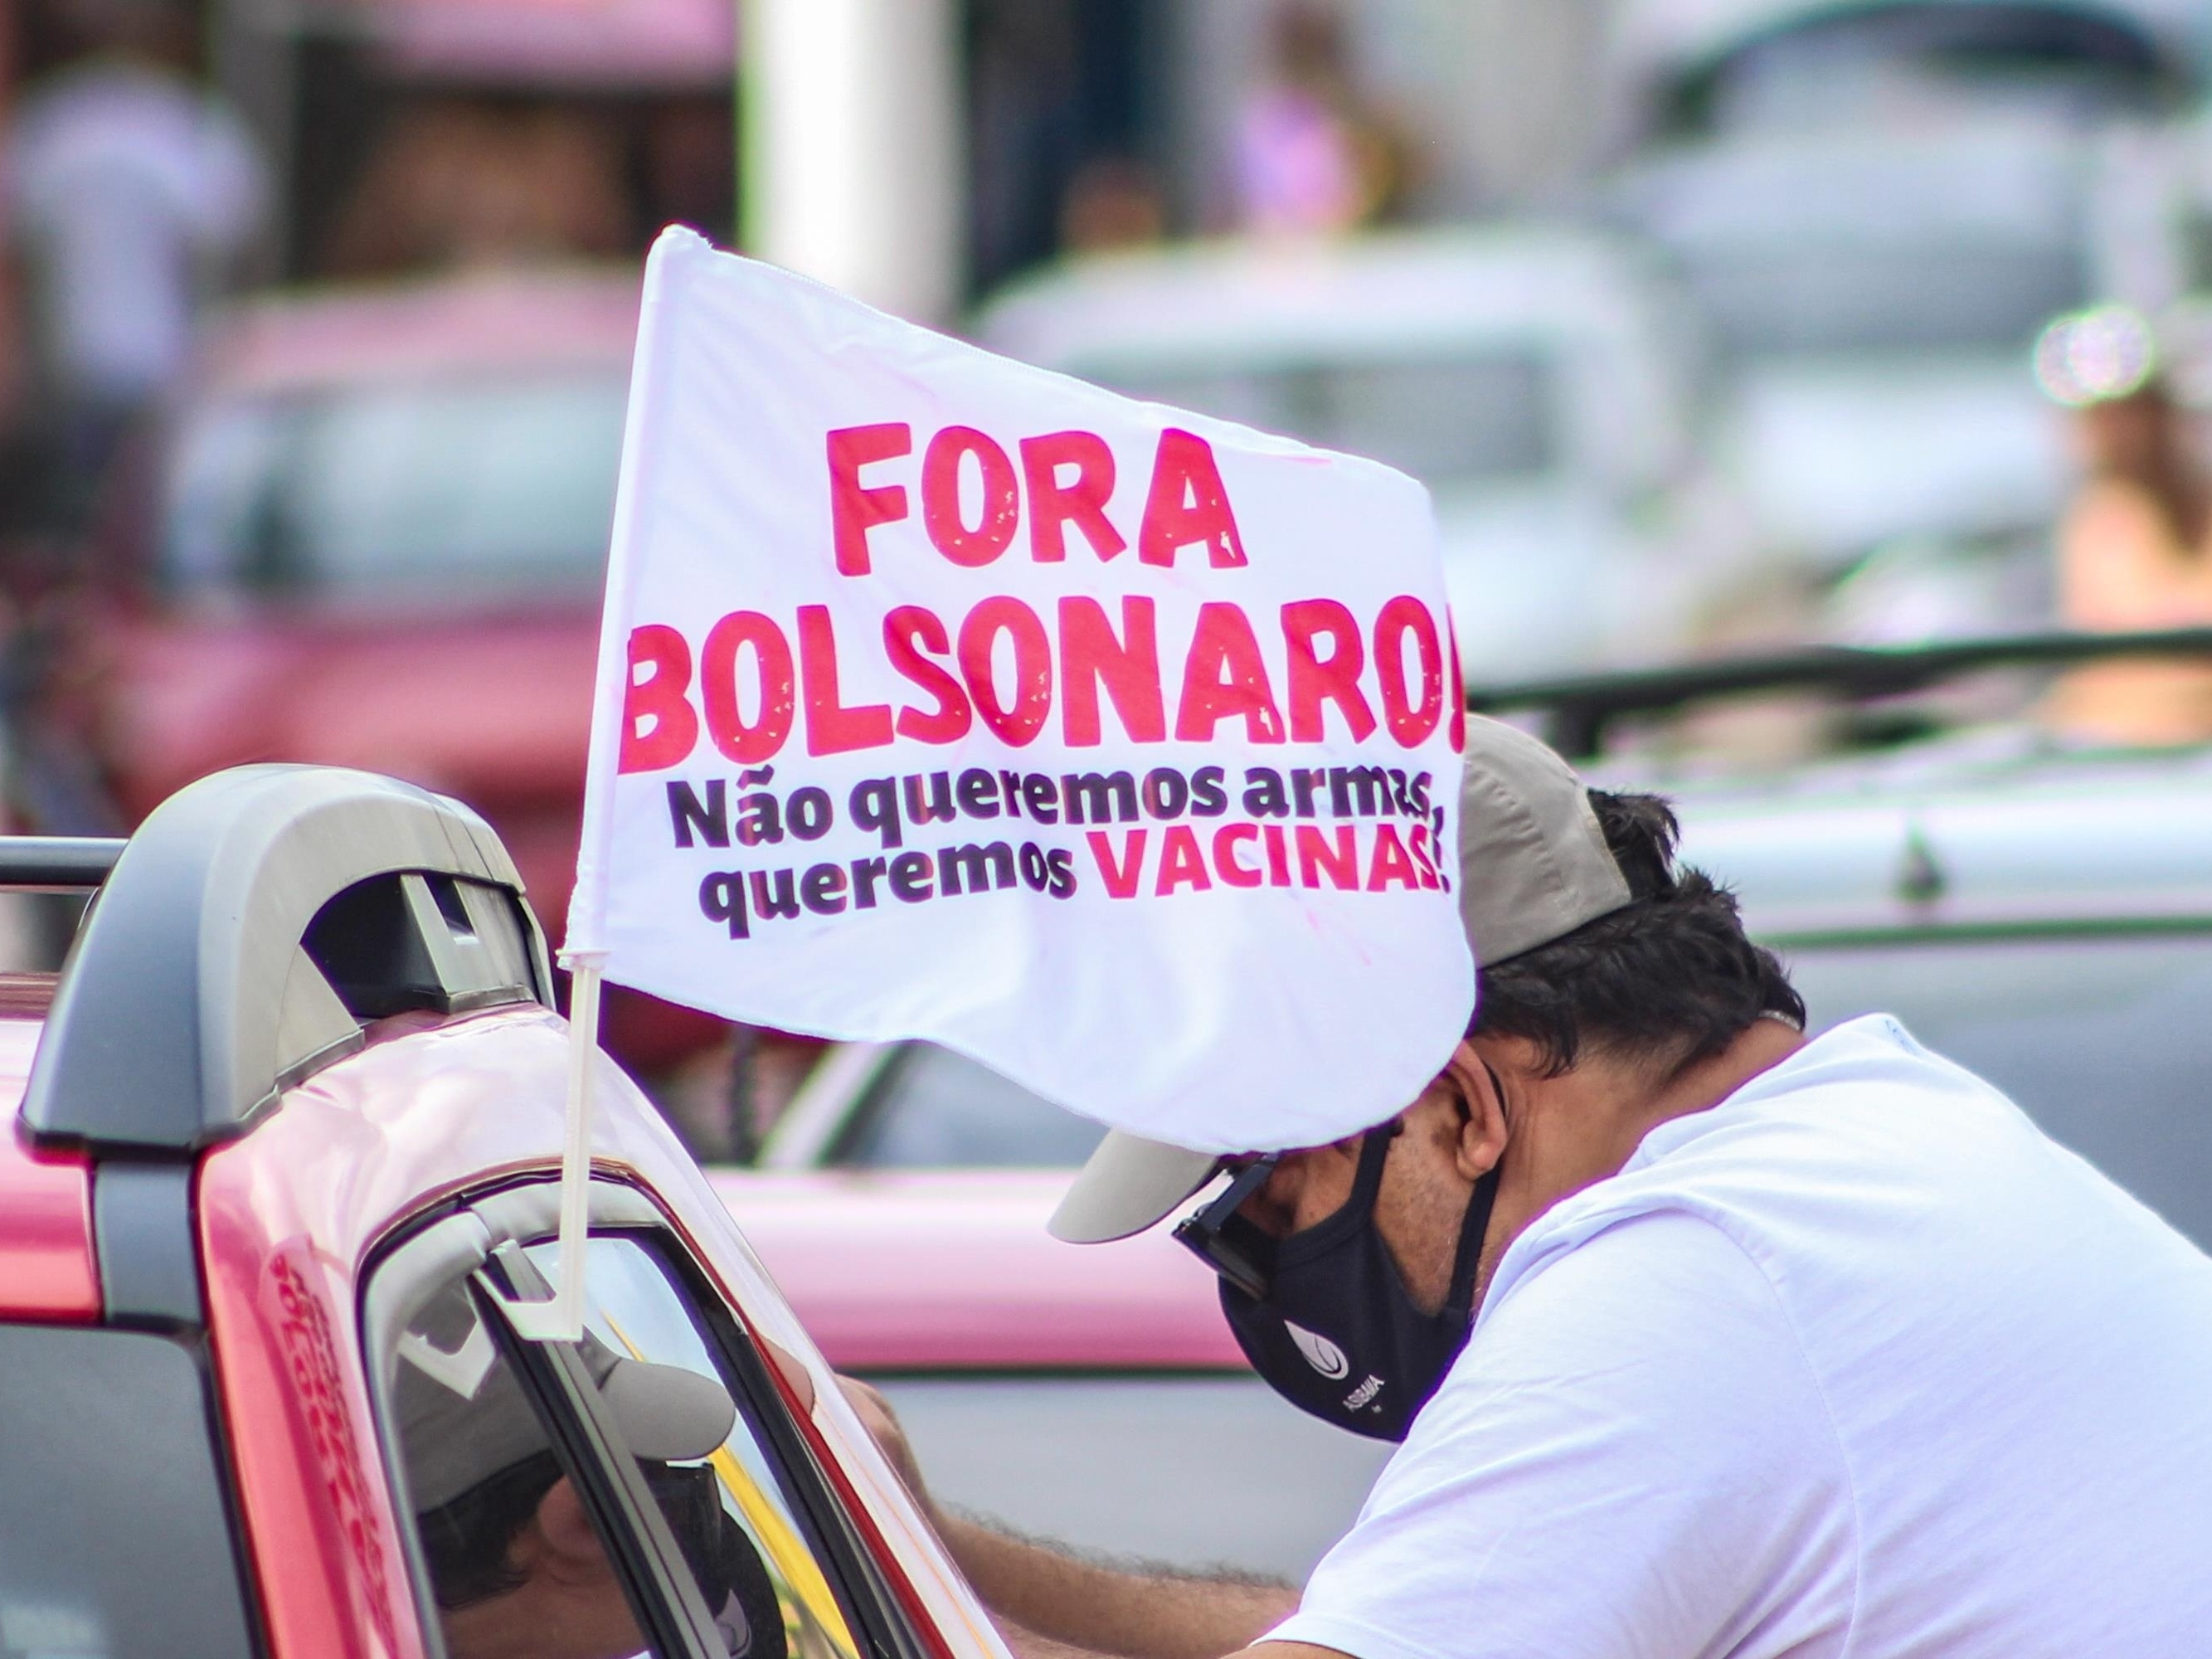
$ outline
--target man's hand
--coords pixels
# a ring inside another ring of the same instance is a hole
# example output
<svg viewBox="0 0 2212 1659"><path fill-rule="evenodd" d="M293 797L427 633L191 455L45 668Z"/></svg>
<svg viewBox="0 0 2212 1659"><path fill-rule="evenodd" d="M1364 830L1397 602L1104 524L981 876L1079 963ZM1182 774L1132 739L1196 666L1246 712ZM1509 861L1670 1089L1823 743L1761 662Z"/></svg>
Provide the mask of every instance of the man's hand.
<svg viewBox="0 0 2212 1659"><path fill-rule="evenodd" d="M1187 1576L1089 1560L1054 1546L1020 1538L939 1508L929 1497L910 1444L890 1406L875 1389L849 1377L838 1377L843 1393L982 1601L999 1618L1002 1632L1020 1659L1079 1659L1096 1653L1127 1656L1131 1659L1214 1659L1242 1650L1295 1609L1298 1595L1292 1586L1216 1575Z"/></svg>
<svg viewBox="0 0 2212 1659"><path fill-rule="evenodd" d="M911 1445L890 1405L877 1389L856 1379L841 1375L836 1380L849 1403L925 1514L933 1514L933 1507Z"/></svg>

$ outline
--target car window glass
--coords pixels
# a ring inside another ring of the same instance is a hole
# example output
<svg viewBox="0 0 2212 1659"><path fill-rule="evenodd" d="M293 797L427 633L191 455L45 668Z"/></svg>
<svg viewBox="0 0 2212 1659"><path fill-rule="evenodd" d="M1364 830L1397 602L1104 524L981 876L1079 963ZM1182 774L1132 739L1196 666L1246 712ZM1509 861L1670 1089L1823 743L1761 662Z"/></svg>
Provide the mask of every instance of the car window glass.
<svg viewBox="0 0 2212 1659"><path fill-rule="evenodd" d="M2051 316L2082 303L2087 289L2083 261L2071 245L1978 244L1955 237L1947 245L1893 249L1808 243L1805 246L1685 246L1681 251L1686 279L1723 352L1737 357L1931 349L2025 350Z"/></svg>
<svg viewBox="0 0 2212 1659"><path fill-rule="evenodd" d="M491 1316L465 1274L433 1295L399 1339L388 1403L423 1572L448 1659L473 1659L543 1646L559 1632L564 1650L611 1659L659 1649L643 1633L650 1621L614 1542L569 1455L560 1449L531 1385L495 1338ZM603 1381L607 1369L603 1351L588 1355L586 1367Z"/></svg>
<svg viewBox="0 0 2212 1659"><path fill-rule="evenodd" d="M200 1365L183 1346L161 1336L135 1331L0 1324L0 1386L7 1392L9 1433L0 1437L0 1654L9 1659L168 1659L186 1655L245 1655L252 1651Z"/></svg>
<svg viewBox="0 0 2212 1659"><path fill-rule="evenodd" d="M725 1630L749 1632L752 1645L731 1649L742 1659L857 1659L859 1650L832 1580L769 1444L742 1409L718 1443L664 1462L647 1474L697 1577L709 1612ZM730 1386L682 1291L653 1252L633 1238L613 1234L592 1238L586 1265L586 1330L589 1337L629 1361L675 1370L727 1389ZM548 1240L527 1252L549 1281L559 1282L558 1244Z"/></svg>
<svg viewBox="0 0 2212 1659"><path fill-rule="evenodd" d="M1099 1125L1059 1108L971 1059L930 1043L903 1044L830 1148L828 1162L841 1166L871 1168L993 1167L1065 1168L1082 1164L1103 1133Z"/></svg>
<svg viewBox="0 0 2212 1659"><path fill-rule="evenodd" d="M551 582L580 588L599 579L612 508L627 380L621 373L567 372L361 386L228 404L206 411L184 428L173 464L161 562L167 579L183 591L233 587L379 597L396 580L432 586L445 597Z"/></svg>
<svg viewBox="0 0 2212 1659"><path fill-rule="evenodd" d="M1552 374L1544 358L1531 351L1497 351L1478 356L1443 353L1415 361L1293 365L1243 369L1100 369L1096 378L1127 394L1164 402L1382 461L1436 486L1540 476L1556 465Z"/></svg>
<svg viewBox="0 0 2212 1659"><path fill-rule="evenodd" d="M1792 978L1806 998L1815 1030L1870 1012L1893 1012L1923 1044L1991 1081L2022 1107L2047 1133L2087 1158L2203 1247L2212 1248L2212 1191L2202 1174L2212 1166L2212 1121L2203 1079L2212 1068L2212 1036L2203 1012L2212 1001L2212 935L1989 939L1801 950L1787 952Z"/></svg>

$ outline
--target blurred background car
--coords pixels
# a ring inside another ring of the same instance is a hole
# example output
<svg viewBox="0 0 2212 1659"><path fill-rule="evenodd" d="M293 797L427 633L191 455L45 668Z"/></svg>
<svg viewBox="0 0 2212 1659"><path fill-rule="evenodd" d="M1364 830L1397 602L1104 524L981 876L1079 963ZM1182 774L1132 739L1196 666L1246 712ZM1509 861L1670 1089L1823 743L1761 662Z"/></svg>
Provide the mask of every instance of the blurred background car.
<svg viewBox="0 0 2212 1659"><path fill-rule="evenodd" d="M1723 581L1729 547L1694 523L1694 349L1688 319L1642 249L1584 229L1529 223L1469 232L1376 234L1286 248L1261 241L1106 256L1017 286L979 315L977 337L993 349L1123 392L1386 461L1426 483L1435 501L1463 666L1476 678L1662 656L1685 641L1696 606Z"/></svg>
<svg viewBox="0 0 2212 1659"><path fill-rule="evenodd" d="M575 860L602 581L638 303L629 274L539 270L263 298L233 308L210 325L199 361L145 445L141 470L123 472L98 553L108 573L88 627L91 739L107 795L98 809L131 824L190 780L234 764L276 757L386 772L471 800L502 835L551 927L560 927ZM719 1036L720 1023L628 993L609 1007L610 1042L634 1067L655 1074Z"/></svg>
<svg viewBox="0 0 2212 1659"><path fill-rule="evenodd" d="M99 729L119 811L133 822L185 780L275 751L347 764L389 763L470 798L496 816L526 875L557 903L574 855L598 608L637 305L630 278L483 277L261 300L223 316L156 439L139 495L103 549L115 573L113 633L98 647L108 687Z"/></svg>

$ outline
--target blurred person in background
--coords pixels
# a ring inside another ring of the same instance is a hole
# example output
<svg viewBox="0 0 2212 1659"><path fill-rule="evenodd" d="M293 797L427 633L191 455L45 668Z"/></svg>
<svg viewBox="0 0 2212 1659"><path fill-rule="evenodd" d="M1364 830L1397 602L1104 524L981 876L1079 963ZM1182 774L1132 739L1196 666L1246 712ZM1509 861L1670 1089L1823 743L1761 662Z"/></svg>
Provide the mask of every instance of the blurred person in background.
<svg viewBox="0 0 2212 1659"><path fill-rule="evenodd" d="M1061 249L1071 254L1097 253L1158 244L1167 234L1167 208L1158 183L1152 170L1131 156L1107 155L1095 158L1077 170L1063 198L1059 226Z"/></svg>
<svg viewBox="0 0 2212 1659"><path fill-rule="evenodd" d="M68 61L27 90L5 132L6 226L27 316L27 436L40 454L51 497L44 511L64 526L80 520L118 438L137 412L167 389L186 364L198 307L224 283L262 224L268 194L264 163L242 124L190 77L191 21L172 0L55 0L54 22L71 47Z"/></svg>
<svg viewBox="0 0 2212 1659"><path fill-rule="evenodd" d="M2054 324L2038 348L2038 372L2047 392L2076 408L2075 436L2084 476L2060 522L2057 537L2058 611L2065 626L2094 632L2212 626L2212 480L2147 321L2124 307L2105 307ZM2212 739L2212 667L2194 662L2112 662L2075 671L2063 678L2045 707L2045 720L2063 733L2094 741L2140 744L2181 744Z"/></svg>
<svg viewBox="0 0 2212 1659"><path fill-rule="evenodd" d="M1358 87L1341 16L1321 0L1285 0L1271 18L1269 74L1247 94L1236 122L1232 190L1239 228L1265 234L1330 233L1347 230L1386 216L1401 204L1408 179L1408 150L1401 135Z"/></svg>

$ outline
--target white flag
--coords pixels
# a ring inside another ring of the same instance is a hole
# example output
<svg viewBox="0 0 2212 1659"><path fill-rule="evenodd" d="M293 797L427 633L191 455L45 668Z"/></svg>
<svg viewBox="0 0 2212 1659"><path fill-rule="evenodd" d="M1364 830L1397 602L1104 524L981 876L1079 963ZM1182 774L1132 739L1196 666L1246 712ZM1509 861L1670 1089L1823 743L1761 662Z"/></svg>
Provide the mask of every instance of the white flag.
<svg viewBox="0 0 2212 1659"><path fill-rule="evenodd" d="M836 1037L934 1039L1104 1123L1209 1151L1313 1145L1364 1128L1413 1100L1448 1056L1471 1011L1474 973L1455 908L1460 684L1426 492L1389 468L1109 392L992 356L672 229L649 258L605 606L581 855L568 944L621 983L735 1019Z"/></svg>

